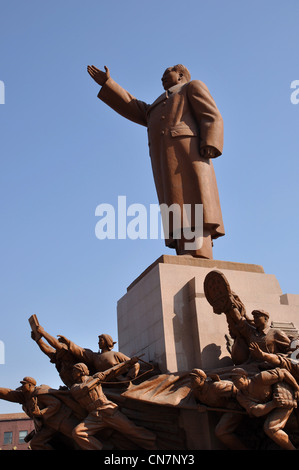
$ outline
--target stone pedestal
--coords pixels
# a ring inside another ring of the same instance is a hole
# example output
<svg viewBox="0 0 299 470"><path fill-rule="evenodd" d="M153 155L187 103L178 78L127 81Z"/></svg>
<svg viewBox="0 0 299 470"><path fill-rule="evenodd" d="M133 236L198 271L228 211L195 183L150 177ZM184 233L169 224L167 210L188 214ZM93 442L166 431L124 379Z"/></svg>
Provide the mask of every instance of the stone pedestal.
<svg viewBox="0 0 299 470"><path fill-rule="evenodd" d="M164 255L153 263L127 289L127 293L118 301L118 342L119 350L130 356L144 354L143 359L157 364L164 373L190 370L195 367L209 369L230 365L231 361L227 348L226 336L228 332L225 315L215 315L204 294L203 283L208 272L215 269L221 271L227 278L233 291L238 294L245 306L248 314L257 308L269 311L270 320L284 326L299 327L299 295L283 294L275 275L265 273L261 266L215 260L196 259L185 256L174 256Z"/></svg>

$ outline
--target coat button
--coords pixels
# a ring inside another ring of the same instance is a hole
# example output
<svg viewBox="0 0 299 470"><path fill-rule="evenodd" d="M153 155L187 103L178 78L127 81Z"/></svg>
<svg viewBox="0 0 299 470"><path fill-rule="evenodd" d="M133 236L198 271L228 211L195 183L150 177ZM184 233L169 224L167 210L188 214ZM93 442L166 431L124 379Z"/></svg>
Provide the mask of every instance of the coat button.
<svg viewBox="0 0 299 470"><path fill-rule="evenodd" d="M161 132L161 135L164 135L165 133L165 131L163 129Z"/></svg>

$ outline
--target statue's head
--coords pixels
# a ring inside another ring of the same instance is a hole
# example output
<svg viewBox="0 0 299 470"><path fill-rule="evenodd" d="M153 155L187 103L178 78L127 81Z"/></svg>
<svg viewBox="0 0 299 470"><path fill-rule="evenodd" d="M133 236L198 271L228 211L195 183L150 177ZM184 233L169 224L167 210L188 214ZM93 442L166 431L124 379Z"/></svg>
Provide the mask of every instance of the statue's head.
<svg viewBox="0 0 299 470"><path fill-rule="evenodd" d="M87 376L89 375L89 370L86 364L82 363L78 363L74 365L72 370L74 379L77 379L78 377Z"/></svg>
<svg viewBox="0 0 299 470"><path fill-rule="evenodd" d="M254 319L254 323L257 328L261 328L261 329L265 328L269 321L269 313L263 310L253 310L252 313L252 315Z"/></svg>
<svg viewBox="0 0 299 470"><path fill-rule="evenodd" d="M190 373L191 383L192 388L193 387L199 387L203 386L207 377L206 373L201 369L194 368Z"/></svg>
<svg viewBox="0 0 299 470"><path fill-rule="evenodd" d="M177 64L177 65L168 68L164 71L161 81L162 79L162 84L164 89L167 90L173 86L179 84L183 84L188 82L191 80L191 76L189 71L185 66L181 64Z"/></svg>
<svg viewBox="0 0 299 470"><path fill-rule="evenodd" d="M115 343L117 342L113 341L113 340L111 336L107 334L102 334L98 336L99 340L99 348L102 350L109 350L109 351L113 349Z"/></svg>
<svg viewBox="0 0 299 470"><path fill-rule="evenodd" d="M36 385L36 381L34 378L27 376L25 377L24 377L22 381L19 382L23 385L22 386L21 389L24 391L32 391L35 389Z"/></svg>
<svg viewBox="0 0 299 470"><path fill-rule="evenodd" d="M236 367L232 370L231 375L231 377L234 384L237 389L241 390L247 387L248 381L248 375L247 371L242 368L238 367Z"/></svg>

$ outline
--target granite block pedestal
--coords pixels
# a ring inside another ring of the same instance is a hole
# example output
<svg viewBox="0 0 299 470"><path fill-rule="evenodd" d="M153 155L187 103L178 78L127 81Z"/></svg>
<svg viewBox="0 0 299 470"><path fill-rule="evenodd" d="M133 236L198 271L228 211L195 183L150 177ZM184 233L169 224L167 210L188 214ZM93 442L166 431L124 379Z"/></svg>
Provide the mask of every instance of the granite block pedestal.
<svg viewBox="0 0 299 470"><path fill-rule="evenodd" d="M195 367L206 369L216 368L232 364L227 348L228 329L225 315L215 315L204 294L203 283L206 275L212 270L219 270L225 275L233 291L239 295L249 315L253 309L262 309L269 312L270 320L285 328L299 327L299 295L283 293L275 275L265 273L262 266L215 260L198 259L185 256L174 256L164 255L159 258L128 286L126 294L119 300L117 309L118 321L118 345L121 351L129 355L137 355L144 354L143 359L157 364L163 373L190 370Z"/></svg>

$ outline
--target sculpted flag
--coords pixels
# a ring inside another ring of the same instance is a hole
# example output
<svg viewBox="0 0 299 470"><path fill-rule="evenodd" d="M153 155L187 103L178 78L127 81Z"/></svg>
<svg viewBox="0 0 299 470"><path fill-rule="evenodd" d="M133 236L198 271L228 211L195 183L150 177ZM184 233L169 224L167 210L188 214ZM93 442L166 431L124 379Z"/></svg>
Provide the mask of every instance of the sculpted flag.
<svg viewBox="0 0 299 470"><path fill-rule="evenodd" d="M122 396L128 398L136 399L143 402L160 405L193 409L197 408L196 403L190 387L190 377L189 372L182 372L184 373L168 374L163 374L155 376L145 381L138 385L130 387L130 389L122 393Z"/></svg>

